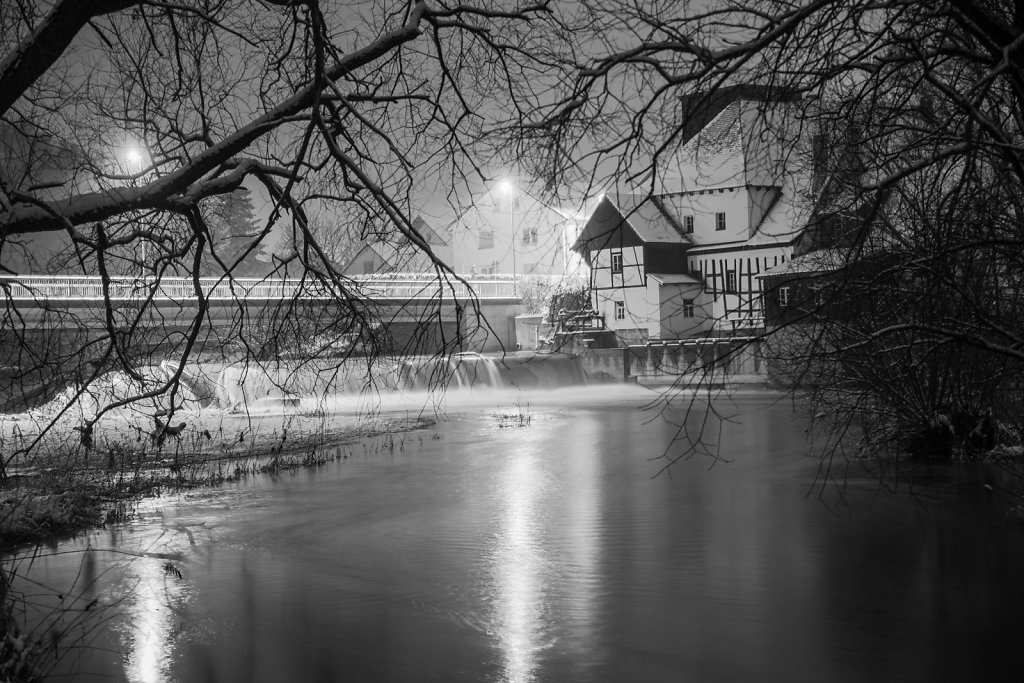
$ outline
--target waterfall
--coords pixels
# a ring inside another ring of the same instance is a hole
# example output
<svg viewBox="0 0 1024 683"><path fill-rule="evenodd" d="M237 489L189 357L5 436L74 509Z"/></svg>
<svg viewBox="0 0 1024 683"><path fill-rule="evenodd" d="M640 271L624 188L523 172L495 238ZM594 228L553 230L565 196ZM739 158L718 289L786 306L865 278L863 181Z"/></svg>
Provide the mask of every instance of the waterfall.
<svg viewBox="0 0 1024 683"><path fill-rule="evenodd" d="M403 391L550 388L586 384L586 376L579 358L565 354L525 352L501 355L485 355L475 352L461 352L446 356L418 356L381 360L370 368L359 364L359 359L321 366L305 363L283 363L271 366L198 362L185 368L181 375L181 383L190 390L203 407L214 405L224 408L237 408L263 402L296 404L301 396L359 395L372 385L386 391ZM168 379L178 371L179 361L165 360L159 365L162 372Z"/></svg>

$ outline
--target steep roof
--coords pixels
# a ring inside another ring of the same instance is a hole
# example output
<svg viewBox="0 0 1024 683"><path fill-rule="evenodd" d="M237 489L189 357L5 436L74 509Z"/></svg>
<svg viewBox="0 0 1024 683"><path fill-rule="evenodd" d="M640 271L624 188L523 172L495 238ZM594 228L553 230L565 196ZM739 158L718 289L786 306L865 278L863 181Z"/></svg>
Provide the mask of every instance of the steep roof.
<svg viewBox="0 0 1024 683"><path fill-rule="evenodd" d="M825 249L810 252L801 256L795 257L784 263L767 270L762 276L767 277L786 275L794 275L834 271L843 268L849 264L851 256L849 249Z"/></svg>
<svg viewBox="0 0 1024 683"><path fill-rule="evenodd" d="M683 134L686 141L678 153L679 170L677 179L664 187L669 190L694 191L744 185L779 186L785 171L785 163L792 150L792 141L788 137L793 132L786 103L792 101L791 96L769 101L747 96L745 91L737 90L717 101L718 106L707 110L714 112L714 116L706 119L698 130Z"/></svg>
<svg viewBox="0 0 1024 683"><path fill-rule="evenodd" d="M622 218L629 222L640 238L645 242L661 242L676 243L690 241L678 223L664 208L659 197L655 196L624 194L616 197L614 201Z"/></svg>
<svg viewBox="0 0 1024 683"><path fill-rule="evenodd" d="M764 245L787 244L797 239L805 226L806 220L801 211L801 206L793 201L793 197L791 193L778 192L762 219L753 229L753 233L747 240L748 245Z"/></svg>
<svg viewBox="0 0 1024 683"><path fill-rule="evenodd" d="M646 195L621 194L614 197L605 195L597 206L572 247L575 252L586 249L600 249L611 243L613 235L623 230L630 231L641 243L688 243L689 239L683 232L681 227L676 221L664 208L658 198Z"/></svg>
<svg viewBox="0 0 1024 683"><path fill-rule="evenodd" d="M683 143L687 142L702 131L728 107L739 100L780 103L799 100L799 94L788 89L750 84L740 84L718 88L714 90L685 95L679 99L684 121L681 133Z"/></svg>
<svg viewBox="0 0 1024 683"><path fill-rule="evenodd" d="M424 240L427 244L444 246L448 243L442 238L440 234L429 225L421 216L417 216L412 223L412 227Z"/></svg>

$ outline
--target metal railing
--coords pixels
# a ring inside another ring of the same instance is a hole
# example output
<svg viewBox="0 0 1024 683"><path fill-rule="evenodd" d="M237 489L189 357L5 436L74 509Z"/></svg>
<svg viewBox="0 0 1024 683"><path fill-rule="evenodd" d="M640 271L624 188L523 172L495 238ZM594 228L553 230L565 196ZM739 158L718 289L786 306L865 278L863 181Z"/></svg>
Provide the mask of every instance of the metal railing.
<svg viewBox="0 0 1024 683"><path fill-rule="evenodd" d="M375 299L423 300L465 299L474 294L481 299L505 299L518 298L516 276L496 275L466 278L464 282L454 279L443 279L427 274L390 274L347 277L340 279L341 287L333 283L298 279L246 278L199 278L199 287L206 299L216 301L261 300L328 300L345 295ZM0 276L0 297L12 301L140 301L147 300L184 302L197 299L195 283L191 277L112 277L108 279L106 296L103 279L98 276Z"/></svg>

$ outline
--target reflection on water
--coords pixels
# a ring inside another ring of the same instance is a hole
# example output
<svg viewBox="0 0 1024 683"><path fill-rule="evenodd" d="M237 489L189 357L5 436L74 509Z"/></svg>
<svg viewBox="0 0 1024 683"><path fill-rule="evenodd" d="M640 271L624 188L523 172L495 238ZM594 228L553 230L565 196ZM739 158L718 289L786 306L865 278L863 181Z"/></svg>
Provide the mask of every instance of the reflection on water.
<svg viewBox="0 0 1024 683"><path fill-rule="evenodd" d="M230 488L200 492L146 513L132 525L90 543L135 554L93 551L96 594L120 613L93 660L81 663L75 681L265 681L298 680L531 682L536 681L900 681L1019 680L1013 639L1024 631L1023 530L990 513L983 496L948 496L926 509L851 472L844 493L849 506L841 515L808 495L818 470L787 407L750 399L721 430L723 461L690 460L673 469L673 478L651 478L676 427L636 409L643 402L613 389L592 396L576 391L571 401L531 400L532 422L521 428L502 428L486 406L469 407L431 432L357 444L346 459L320 469L249 480ZM33 567L34 579L54 586L80 572L73 555L55 555ZM167 552L184 577L166 573ZM180 528L205 530L187 539Z"/></svg>
<svg viewBox="0 0 1024 683"><path fill-rule="evenodd" d="M599 434L594 434L595 420L576 420L572 426L573 432L571 443L567 444L564 479L561 497L565 507L553 526L561 526L562 550L560 562L565 590L560 615L568 624L561 645L567 651L573 652L571 672L571 679L581 680L588 669L599 666L603 657L603 649L594 648L597 615L595 609L600 599L600 551L599 547L602 491L602 460L596 457L590 445Z"/></svg>
<svg viewBox="0 0 1024 683"><path fill-rule="evenodd" d="M544 486L530 444L526 443L508 454L500 492L505 497L500 512L501 531L497 539L493 570L495 587L496 635L504 658L505 680L511 683L527 683L535 679L538 654L544 645L546 608L543 586L548 570L543 525L537 501L545 495Z"/></svg>
<svg viewBox="0 0 1024 683"><path fill-rule="evenodd" d="M179 601L181 590L179 583L167 574L161 563L152 559L132 561L128 567L126 580L132 584L127 603L124 608L125 618L123 641L126 678L132 683L163 683L170 680L169 667L173 650L173 605Z"/></svg>
<svg viewBox="0 0 1024 683"><path fill-rule="evenodd" d="M144 525L137 529L125 528L94 531L54 549L35 549L5 558L6 570L31 575L28 583L34 587L28 606L39 614L35 632L48 634L53 647L41 663L46 668L49 654L58 659L58 679L69 670L75 672L74 681L108 680L114 673L97 661L116 653L119 666L115 678L133 683L163 683L178 679L173 669L176 645L186 631L184 618L192 600L186 580L178 568L184 549L176 532L156 526Z"/></svg>
<svg viewBox="0 0 1024 683"><path fill-rule="evenodd" d="M514 683L542 680L545 665L552 666L552 660L570 653L568 671L575 680L600 662L601 654L593 648L595 610L600 584L599 565L599 529L602 467L592 448L594 421L579 419L570 424L557 420L542 420L530 429L509 430L491 443L501 455L500 472L495 491L496 530L489 569L493 588L493 633L503 661L502 681ZM552 440L558 440L564 448L551 449Z"/></svg>
<svg viewBox="0 0 1024 683"><path fill-rule="evenodd" d="M112 631L117 634L122 655L124 679L132 683L167 683L177 679L173 669L177 644L188 631L186 616L191 598L186 569L181 561L195 540L193 531L146 525L112 529L106 534L95 534L87 541L90 545L88 556L106 560L107 575L105 594L109 602L117 604L117 617L113 623Z"/></svg>

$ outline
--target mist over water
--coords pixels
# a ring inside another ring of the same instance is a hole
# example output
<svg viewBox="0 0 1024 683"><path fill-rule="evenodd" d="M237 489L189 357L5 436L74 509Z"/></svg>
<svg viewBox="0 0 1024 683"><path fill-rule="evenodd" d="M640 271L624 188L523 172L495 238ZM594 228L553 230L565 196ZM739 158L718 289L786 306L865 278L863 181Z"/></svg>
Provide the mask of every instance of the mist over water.
<svg viewBox="0 0 1024 683"><path fill-rule="evenodd" d="M702 423L705 414L640 410L658 395L639 388L607 385L532 392L481 389L448 392L437 427L400 436L386 435L352 446L343 459L317 469L260 477L145 504L132 524L96 532L36 559L30 576L46 587L82 583L116 615L101 632L95 649L77 661L77 680L180 681L384 680L393 681L917 681L1016 680L1014 636L1024 632L1021 581L1024 533L992 510L966 479L960 493L916 498L886 491L856 466L847 472L844 504L833 507L818 499L818 460L809 458L803 423L777 397L744 397L715 405L729 420L704 428L721 460L697 456L656 477L680 422ZM378 409L403 413L423 405L426 396L412 392L380 400ZM82 576L82 553L64 553L89 546L90 571ZM164 568L168 561L181 571L181 579ZM825 502L836 503L832 488L825 487Z"/></svg>

